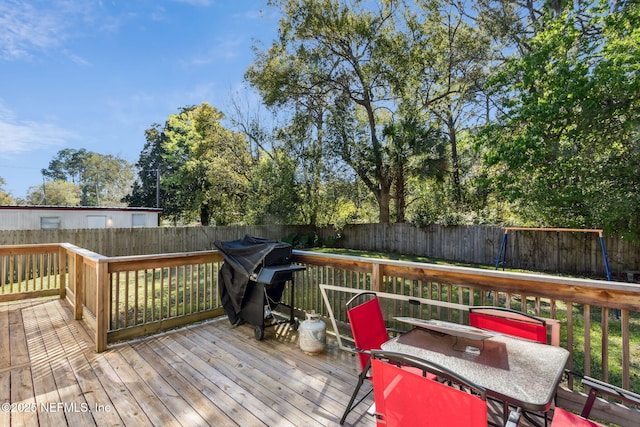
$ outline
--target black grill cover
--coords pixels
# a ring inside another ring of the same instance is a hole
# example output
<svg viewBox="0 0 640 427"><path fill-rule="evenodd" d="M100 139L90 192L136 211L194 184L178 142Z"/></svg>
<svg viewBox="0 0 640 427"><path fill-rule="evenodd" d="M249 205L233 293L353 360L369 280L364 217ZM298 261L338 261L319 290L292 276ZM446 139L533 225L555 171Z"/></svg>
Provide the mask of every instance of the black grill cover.
<svg viewBox="0 0 640 427"><path fill-rule="evenodd" d="M215 241L214 245L221 253L225 261L219 272L219 293L223 308L231 323L235 324L239 319L239 314L242 308L242 303L247 287L253 274L258 272L267 258L271 263L275 259L282 263L290 263L291 245L277 241L245 235L242 239L230 241Z"/></svg>

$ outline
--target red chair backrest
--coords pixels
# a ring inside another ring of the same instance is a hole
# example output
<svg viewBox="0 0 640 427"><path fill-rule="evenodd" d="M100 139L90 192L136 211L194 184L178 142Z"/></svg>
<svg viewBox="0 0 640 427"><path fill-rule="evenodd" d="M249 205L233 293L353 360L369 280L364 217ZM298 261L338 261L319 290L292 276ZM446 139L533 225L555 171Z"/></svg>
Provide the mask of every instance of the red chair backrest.
<svg viewBox="0 0 640 427"><path fill-rule="evenodd" d="M561 408L556 407L554 411L553 419L550 427L602 427L602 425L587 419L583 418L578 415L569 412Z"/></svg>
<svg viewBox="0 0 640 427"><path fill-rule="evenodd" d="M406 426L461 427L486 427L488 419L486 401L475 395L460 390L378 359L373 358L372 363L374 398L377 418L377 426L382 427Z"/></svg>
<svg viewBox="0 0 640 427"><path fill-rule="evenodd" d="M504 315L499 311L489 313L485 313L470 311L469 316L469 325L479 328L498 332L546 344L547 342L547 329L543 320L537 321L531 317L531 319L523 317L520 319Z"/></svg>
<svg viewBox="0 0 640 427"><path fill-rule="evenodd" d="M368 351L374 349L379 349L382 344L390 339L382 314L378 298L375 297L363 303L347 310L347 313L351 328L355 344L358 349ZM369 359L369 355L361 352L358 355L361 368L364 369Z"/></svg>

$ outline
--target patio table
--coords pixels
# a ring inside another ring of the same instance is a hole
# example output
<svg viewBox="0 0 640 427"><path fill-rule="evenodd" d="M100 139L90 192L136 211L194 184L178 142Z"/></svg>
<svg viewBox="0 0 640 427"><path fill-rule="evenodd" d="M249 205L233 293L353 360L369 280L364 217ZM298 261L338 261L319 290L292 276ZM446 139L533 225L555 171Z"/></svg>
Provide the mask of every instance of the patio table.
<svg viewBox="0 0 640 427"><path fill-rule="evenodd" d="M381 346L382 350L407 354L433 362L461 375L472 382L486 389L487 395L528 411L547 411L550 407L562 376L570 353L565 348L542 344L505 335L495 334L483 339L474 339L416 327L402 336L392 339ZM462 325L451 324L453 332ZM438 322L442 325L448 322Z"/></svg>

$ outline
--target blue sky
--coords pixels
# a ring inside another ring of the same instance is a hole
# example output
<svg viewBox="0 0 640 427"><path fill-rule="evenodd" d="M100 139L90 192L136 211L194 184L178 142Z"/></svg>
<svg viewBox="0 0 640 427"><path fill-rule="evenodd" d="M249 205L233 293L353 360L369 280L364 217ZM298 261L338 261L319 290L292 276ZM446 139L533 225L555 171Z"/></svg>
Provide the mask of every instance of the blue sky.
<svg viewBox="0 0 640 427"><path fill-rule="evenodd" d="M117 155L132 163L136 162L145 143L144 132L154 123L163 124L170 114L176 113L182 107L207 102L229 115L231 95L247 96L242 74L255 58L251 49L257 42L268 46L277 35L277 18L263 0L0 0L0 176L6 181L3 189L16 197L24 198L29 187L42 184L42 170L62 148L84 149L102 154Z"/></svg>

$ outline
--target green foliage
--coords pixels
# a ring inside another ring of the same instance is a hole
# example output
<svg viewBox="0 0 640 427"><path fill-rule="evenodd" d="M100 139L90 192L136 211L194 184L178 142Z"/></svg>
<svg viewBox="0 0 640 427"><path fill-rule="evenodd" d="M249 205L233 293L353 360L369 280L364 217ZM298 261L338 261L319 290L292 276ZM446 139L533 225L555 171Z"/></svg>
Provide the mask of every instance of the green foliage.
<svg viewBox="0 0 640 427"><path fill-rule="evenodd" d="M15 201L12 196L3 189L4 184L5 186L5 181L1 176L0 179L0 205L11 205L15 204Z"/></svg>
<svg viewBox="0 0 640 427"><path fill-rule="evenodd" d="M266 105L291 108L295 118L303 111L313 118L312 146L323 146L324 151L348 166L375 199L378 206L378 222L404 221L406 209L412 203L409 182L416 176L442 178L446 174L452 177L447 183L456 189L452 194L457 204L462 198L461 170L457 136L469 123L479 105L477 95L481 91L488 55L489 38L482 30L472 26L465 12L458 3L423 1L414 2L390 1L383 2L327 0L321 1L282 0L270 2L281 11L280 36L267 50L256 50L256 61L246 74L246 78L259 91Z"/></svg>
<svg viewBox="0 0 640 427"><path fill-rule="evenodd" d="M443 136L438 129L426 129L414 118L408 118L398 122L391 122L383 129L383 134L389 141L385 148L389 159L394 176L394 181L396 214L395 218L397 222L405 222L405 209L407 205L406 199L409 192L407 186L411 181L411 177L424 176L433 177L437 180L441 180L446 172L447 162L445 158L445 145Z"/></svg>
<svg viewBox="0 0 640 427"><path fill-rule="evenodd" d="M31 187L27 195L26 200L29 205L67 206L80 206L82 194L80 188L74 183L66 181L51 181L39 186Z"/></svg>
<svg viewBox="0 0 640 427"><path fill-rule="evenodd" d="M252 164L249 146L244 135L230 130L222 126L221 122L224 118L223 114L215 108L204 103L195 110L194 119L194 127L201 139L195 148L196 159L190 167L194 179L202 177L204 181L200 204L201 220L203 225L211 223L218 225L225 225L243 222L248 184L248 180Z"/></svg>
<svg viewBox="0 0 640 427"><path fill-rule="evenodd" d="M284 224L294 224L300 222L300 211L299 186L295 178L295 166L291 159L281 156L279 162L267 157L263 157L253 170L249 179L247 201L246 205L247 211L245 219L248 223L257 224L277 223Z"/></svg>
<svg viewBox="0 0 640 427"><path fill-rule="evenodd" d="M297 233L293 232L294 233L291 233L285 237L280 240L284 242L293 245L297 237Z"/></svg>
<svg viewBox="0 0 640 427"><path fill-rule="evenodd" d="M325 213L326 205L324 186L328 177L336 169L332 165L332 157L323 150L322 140L323 136L315 119L318 114L322 114L323 110L319 108L310 111L299 109L291 119L287 126L277 128L273 139L275 144L270 153L270 159L277 163L281 163L281 167L290 167L294 175L295 187L289 190L296 191L298 217L297 222L311 224L317 224Z"/></svg>
<svg viewBox="0 0 640 427"><path fill-rule="evenodd" d="M519 214L523 221L534 221L543 225L604 228L614 232L638 234L640 198L638 183L640 156L638 136L640 90L639 7L630 3L618 9L606 3L598 3L546 16L543 27L530 41L531 51L521 57L512 59L495 79L496 86L502 85L512 96L508 109L499 122L489 125L483 135L487 169L498 191L510 201L522 205Z"/></svg>
<svg viewBox="0 0 640 427"><path fill-rule="evenodd" d="M257 53L257 61L246 73L247 80L259 90L266 104L273 106L288 106L297 111L302 109L316 117L316 131L322 134L321 142L344 162L352 168L378 201L380 222L388 222L391 184L390 167L380 140L380 126L384 119L378 112L383 105L393 108L394 100L389 79L397 77L385 67L385 47L393 42L387 38L393 33L392 20L396 1L373 5L357 2L348 4L333 0L316 1L296 0L272 1L281 10L280 37L267 51Z"/></svg>
<svg viewBox="0 0 640 427"><path fill-rule="evenodd" d="M282 241L290 244L294 247L300 248L304 248L321 247L323 243L320 237L315 233L305 234L299 235L296 233L292 233L282 239ZM335 242L335 236L329 239L332 243Z"/></svg>
<svg viewBox="0 0 640 427"><path fill-rule="evenodd" d="M470 223L603 228L611 232L640 236L640 146L638 139L640 83L640 14L637 2L512 2L481 0L471 5L451 0L429 1L272 0L268 3L280 11L279 37L265 49L257 49L255 62L244 75L274 115L272 130L258 120L233 120L243 131L243 136L222 127L223 114L206 104L188 107L147 131L147 142L137 165L140 174L127 203L155 206L158 176L164 214L175 222L201 219L203 223L301 223L317 225L408 220L420 225ZM85 155L68 151L61 162ZM76 170L65 164L72 177Z"/></svg>
<svg viewBox="0 0 640 427"><path fill-rule="evenodd" d="M80 206L121 206L123 198L130 192L133 179L133 172L132 167L127 161L112 155L104 155L88 151L84 149L63 149L58 152L56 156L50 163L48 169L42 170L43 175L56 181L67 182L73 185L66 189L62 189L61 193L66 193L71 188L76 186L80 188L81 193ZM73 197L68 195L60 197L60 202L66 199L72 203ZM33 195L32 200L38 199L37 195ZM57 191L58 184L53 184Z"/></svg>
<svg viewBox="0 0 640 427"><path fill-rule="evenodd" d="M139 200L148 202L157 185L149 183L149 170L159 174L160 187L163 215L175 223L180 222L188 223L198 220L204 225L214 224L225 225L240 222L243 216L248 174L251 162L249 148L244 136L223 127L221 122L224 118L223 113L206 103L196 106L184 107L179 114L171 115L162 129L156 124L146 132L147 142L137 165L142 169L139 173L139 184L129 200L130 203Z"/></svg>

